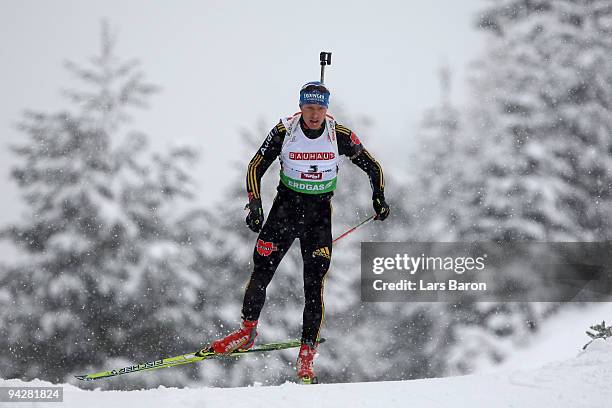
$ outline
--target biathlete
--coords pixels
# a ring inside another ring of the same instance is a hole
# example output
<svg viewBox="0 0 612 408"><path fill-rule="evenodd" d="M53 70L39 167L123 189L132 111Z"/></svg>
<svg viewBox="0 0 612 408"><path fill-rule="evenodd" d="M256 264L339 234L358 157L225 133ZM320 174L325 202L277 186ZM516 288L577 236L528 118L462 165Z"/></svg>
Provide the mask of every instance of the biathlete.
<svg viewBox="0 0 612 408"><path fill-rule="evenodd" d="M254 268L245 292L242 310L242 323L239 329L212 343L209 348L217 353L226 354L239 349L248 349L253 346L257 333L258 320L266 298L266 289L282 259L296 238L300 240L302 258L305 300L301 345L297 360L298 377L305 383L316 382L313 366L324 312L323 293L323 282L331 261L332 251L331 219L332 215L331 201L338 174L339 155L347 156L356 165L368 174L373 192L372 198L377 220L385 220L389 214L389 205L385 202L383 169L364 147L353 131L335 121L327 112L329 104L330 92L321 82L310 82L301 87L299 103L300 112L282 119L271 131L248 165L246 184L249 200L246 224L253 231L259 233L253 255ZM281 164L280 180L275 197L265 225L260 192L261 177L278 156Z"/></svg>

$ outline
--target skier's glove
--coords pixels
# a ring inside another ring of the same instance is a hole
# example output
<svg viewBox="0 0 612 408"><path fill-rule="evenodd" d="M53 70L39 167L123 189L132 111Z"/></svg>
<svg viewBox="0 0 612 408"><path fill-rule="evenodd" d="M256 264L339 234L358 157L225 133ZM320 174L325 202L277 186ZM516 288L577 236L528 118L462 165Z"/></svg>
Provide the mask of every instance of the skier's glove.
<svg viewBox="0 0 612 408"><path fill-rule="evenodd" d="M382 221L388 217L390 209L389 205L385 201L384 195L378 194L373 197L373 207L376 213L375 219Z"/></svg>
<svg viewBox="0 0 612 408"><path fill-rule="evenodd" d="M264 216L261 199L251 198L245 208L249 210L249 212L246 218L246 223L249 229L257 233L261 231L264 221Z"/></svg>

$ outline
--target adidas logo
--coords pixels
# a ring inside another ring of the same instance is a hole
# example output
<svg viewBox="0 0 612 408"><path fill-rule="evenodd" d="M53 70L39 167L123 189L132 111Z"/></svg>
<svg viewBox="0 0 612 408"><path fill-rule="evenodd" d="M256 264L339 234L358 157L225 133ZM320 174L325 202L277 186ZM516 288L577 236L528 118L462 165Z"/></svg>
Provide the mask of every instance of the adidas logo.
<svg viewBox="0 0 612 408"><path fill-rule="evenodd" d="M230 342L227 346L226 350L234 350L247 343L249 337L248 336L244 336L242 337Z"/></svg>
<svg viewBox="0 0 612 408"><path fill-rule="evenodd" d="M317 249L313 252L313 256L320 256L329 259L331 259L331 255L329 250L327 246L325 247L324 247Z"/></svg>

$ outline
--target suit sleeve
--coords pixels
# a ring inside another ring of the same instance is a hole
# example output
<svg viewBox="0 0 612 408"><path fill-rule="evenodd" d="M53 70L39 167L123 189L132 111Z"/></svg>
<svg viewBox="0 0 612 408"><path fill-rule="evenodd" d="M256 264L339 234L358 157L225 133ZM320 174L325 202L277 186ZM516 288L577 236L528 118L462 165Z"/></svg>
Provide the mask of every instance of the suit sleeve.
<svg viewBox="0 0 612 408"><path fill-rule="evenodd" d="M354 132L342 125L336 124L336 130L339 154L349 157L351 161L368 175L373 193L373 198L377 197L384 196L384 174L381 166L374 158L364 147Z"/></svg>
<svg viewBox="0 0 612 408"><path fill-rule="evenodd" d="M286 131L285 127L281 121L270 132L262 144L249 163L247 171L246 186L249 199L261 199L260 191L261 183L261 179L269 167L280 154Z"/></svg>

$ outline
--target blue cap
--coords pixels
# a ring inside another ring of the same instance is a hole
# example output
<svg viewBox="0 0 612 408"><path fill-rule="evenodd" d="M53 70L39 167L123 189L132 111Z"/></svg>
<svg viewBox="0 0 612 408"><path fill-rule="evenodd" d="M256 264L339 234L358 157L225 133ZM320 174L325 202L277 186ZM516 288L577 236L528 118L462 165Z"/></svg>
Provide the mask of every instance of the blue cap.
<svg viewBox="0 0 612 408"><path fill-rule="evenodd" d="M324 84L318 81L313 81L307 83L303 85L300 91L300 101L299 105L310 104L315 104L323 106L328 108L329 102L330 92Z"/></svg>

